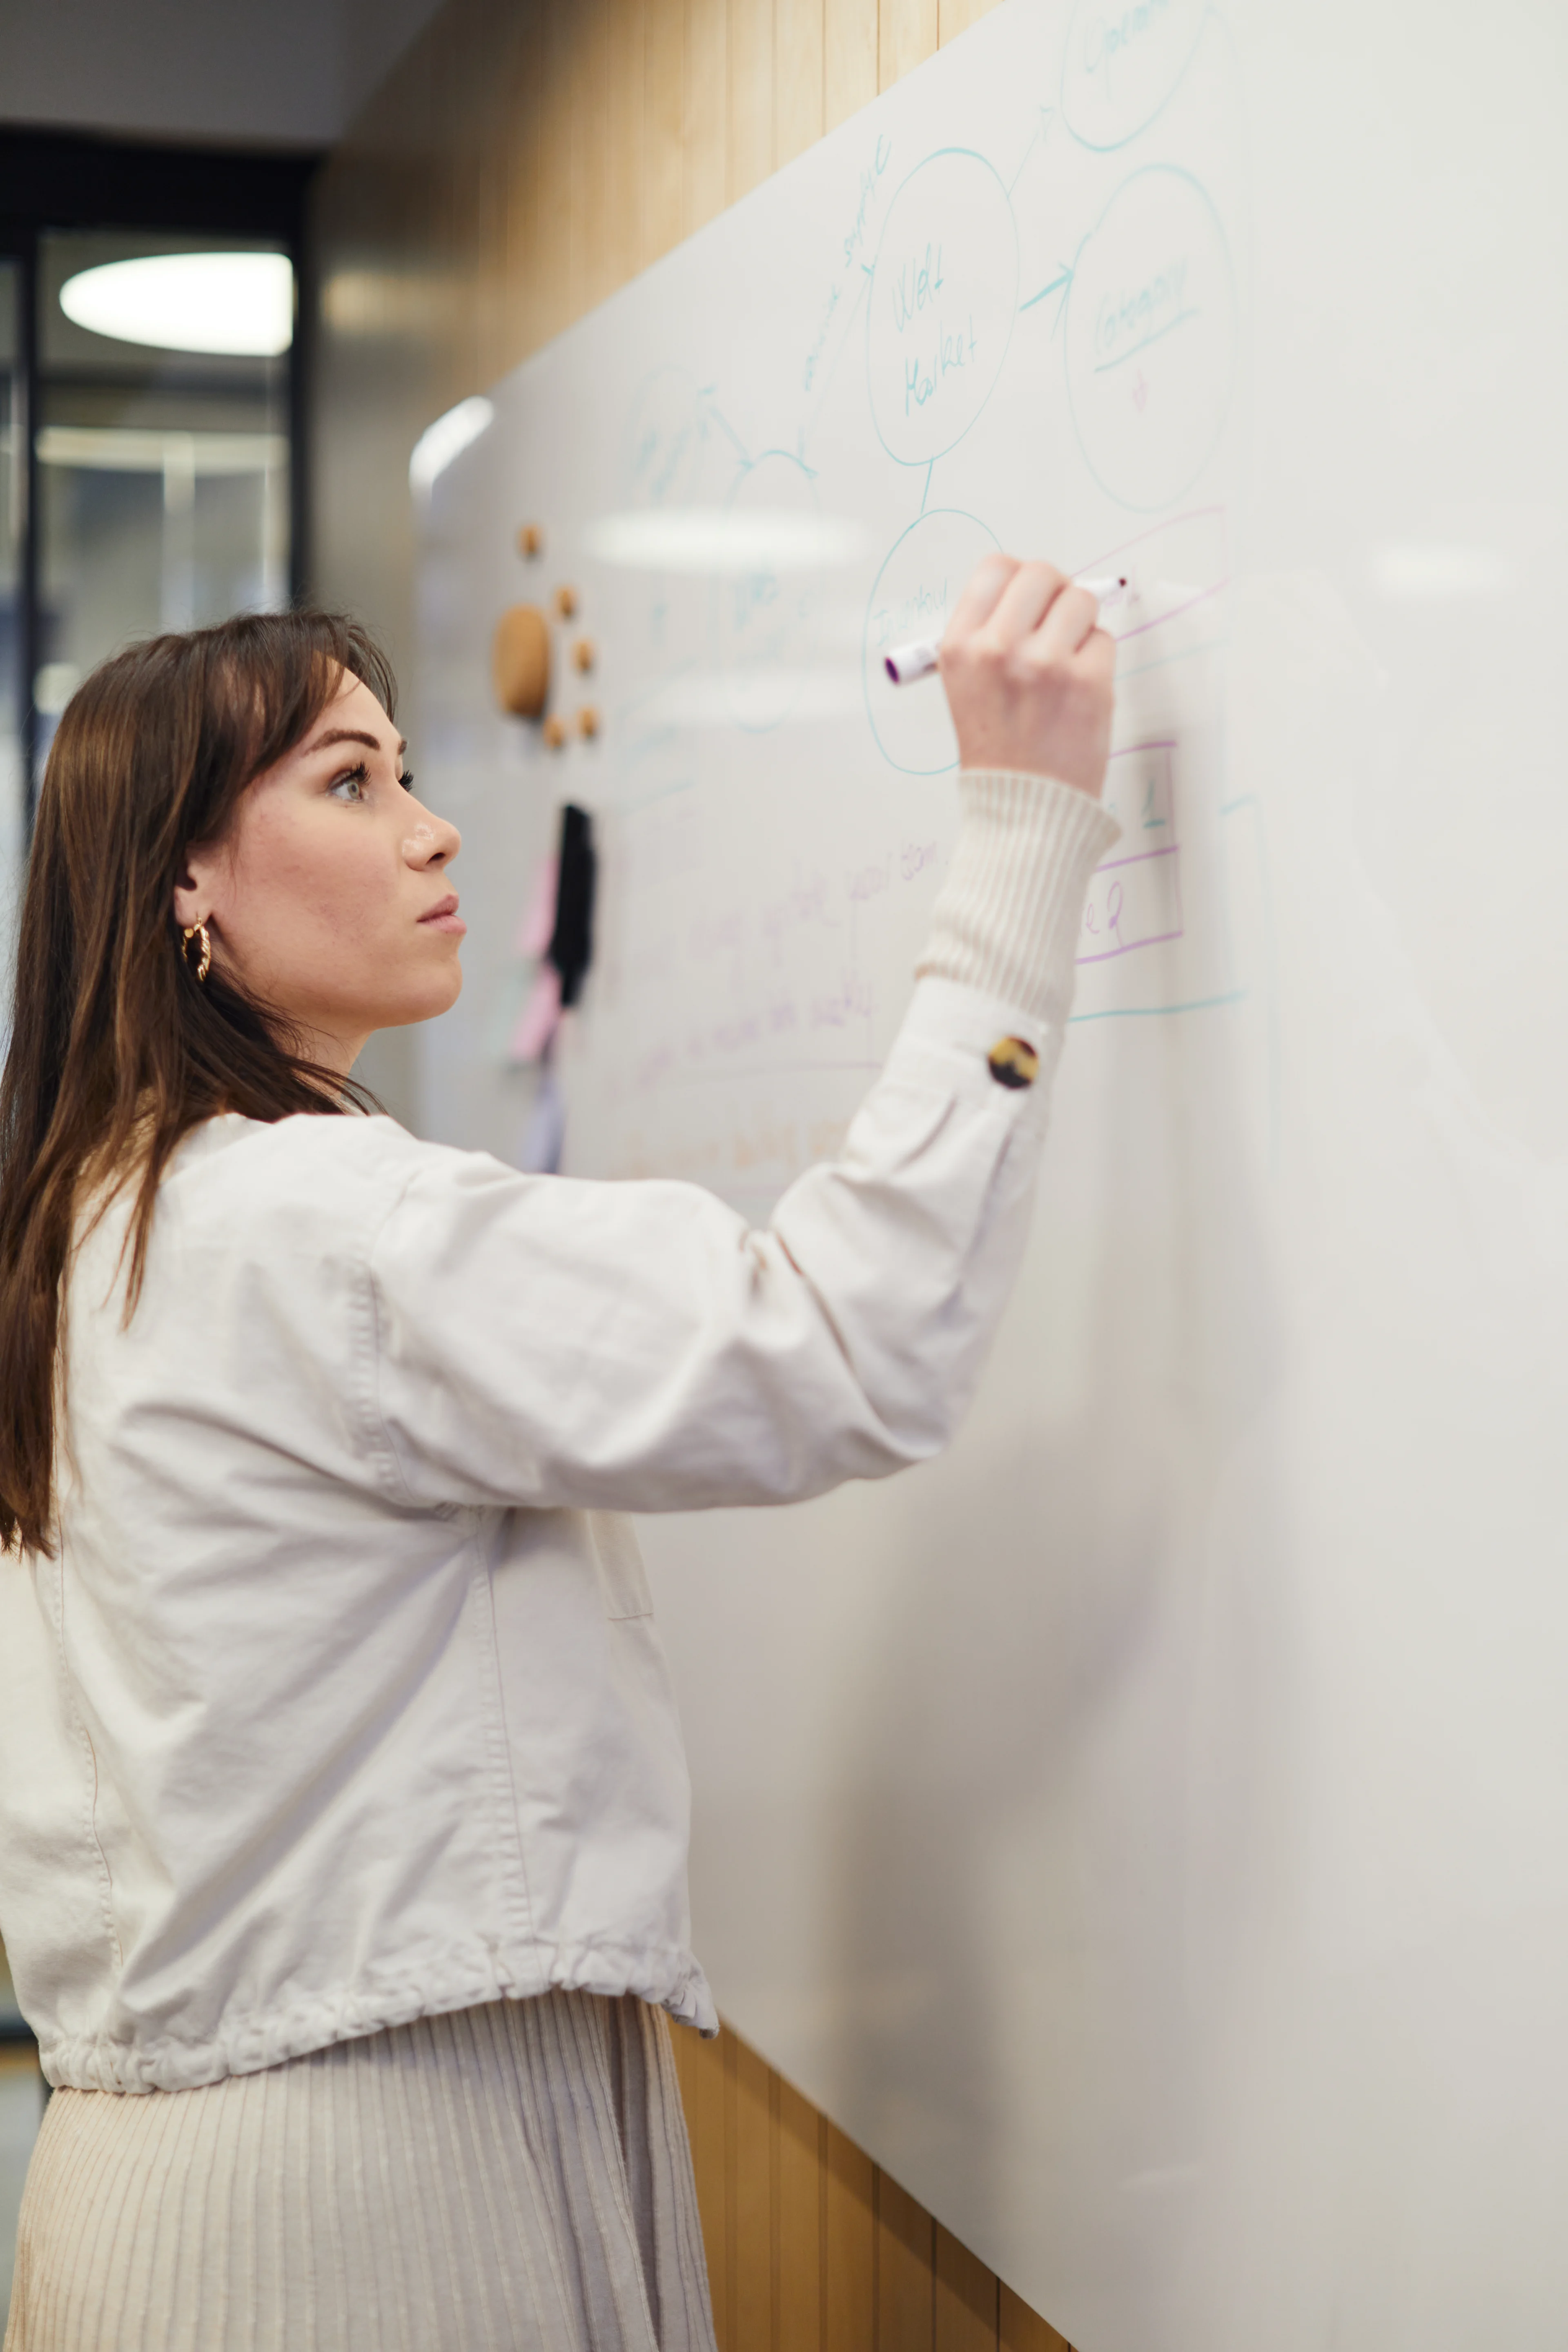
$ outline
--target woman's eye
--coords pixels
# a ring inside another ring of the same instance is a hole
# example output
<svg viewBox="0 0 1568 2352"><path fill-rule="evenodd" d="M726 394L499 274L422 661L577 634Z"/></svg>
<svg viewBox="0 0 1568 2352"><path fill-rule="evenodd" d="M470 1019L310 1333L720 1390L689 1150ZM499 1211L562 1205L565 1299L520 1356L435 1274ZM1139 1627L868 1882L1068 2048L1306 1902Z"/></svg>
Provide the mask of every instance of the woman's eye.
<svg viewBox="0 0 1568 2352"><path fill-rule="evenodd" d="M403 788L406 791L412 791L414 780L413 772L405 769L401 773L398 780Z"/></svg>
<svg viewBox="0 0 1568 2352"><path fill-rule="evenodd" d="M337 777L330 788L331 794L353 803L363 798L364 785L367 780L367 771L362 763Z"/></svg>

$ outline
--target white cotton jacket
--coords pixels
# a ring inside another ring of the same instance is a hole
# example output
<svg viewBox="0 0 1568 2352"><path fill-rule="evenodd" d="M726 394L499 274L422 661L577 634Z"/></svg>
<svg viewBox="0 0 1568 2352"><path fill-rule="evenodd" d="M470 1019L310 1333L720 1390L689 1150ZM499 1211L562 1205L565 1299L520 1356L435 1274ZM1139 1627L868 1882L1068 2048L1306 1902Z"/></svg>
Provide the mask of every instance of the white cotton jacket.
<svg viewBox="0 0 1568 2352"><path fill-rule="evenodd" d="M692 1185L526 1177L486 1157L417 1141L387 1118L213 1118L182 1144L161 1185L140 1302L124 1317L124 1201L86 1234L67 1284L58 1556L0 1559L0 1931L51 2083L127 2092L197 2085L425 2015L557 1987L636 1992L708 2029L717 2021L689 1938L686 1880L689 1790L676 1710L628 1513L792 1500L929 1456L949 1437L973 1388L1023 1243L1088 874L1114 832L1094 805L1054 784L973 779L946 902L907 1021L837 1160L803 1175L759 1230ZM1037 1084L999 1083L987 1056L1010 1034L1042 1057Z"/></svg>

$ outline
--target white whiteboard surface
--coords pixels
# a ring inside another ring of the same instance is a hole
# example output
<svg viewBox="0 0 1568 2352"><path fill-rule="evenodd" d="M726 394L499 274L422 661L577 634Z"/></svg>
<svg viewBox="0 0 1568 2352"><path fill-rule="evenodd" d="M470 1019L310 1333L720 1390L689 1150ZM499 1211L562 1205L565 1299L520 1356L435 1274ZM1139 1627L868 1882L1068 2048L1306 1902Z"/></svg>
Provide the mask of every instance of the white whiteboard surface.
<svg viewBox="0 0 1568 2352"><path fill-rule="evenodd" d="M563 1055L569 1171L689 1174L761 1218L799 1164L833 1143L893 1034L955 820L940 693L879 684L882 639L931 629L978 550L995 541L1140 580L1124 613L1111 790L1125 835L1096 885L1032 1249L972 1422L942 1464L796 1510L644 1526L695 1771L694 1928L723 2009L768 2056L1085 2352L1460 2352L1568 2338L1568 1216L1567 771L1560 681L1568 609L1566 14L1538 0L1214 10L1198 0L1015 0L495 389L496 422L437 482L425 521L416 764L423 791L463 826L468 992L423 1046L426 1131L518 1156L533 1083L507 1055L529 973L516 926L563 796L595 810L604 855L597 962ZM500 609L570 581L598 665L560 699L597 705L603 731L553 757L489 703L487 646ZM546 556L525 565L512 532L542 522Z"/></svg>

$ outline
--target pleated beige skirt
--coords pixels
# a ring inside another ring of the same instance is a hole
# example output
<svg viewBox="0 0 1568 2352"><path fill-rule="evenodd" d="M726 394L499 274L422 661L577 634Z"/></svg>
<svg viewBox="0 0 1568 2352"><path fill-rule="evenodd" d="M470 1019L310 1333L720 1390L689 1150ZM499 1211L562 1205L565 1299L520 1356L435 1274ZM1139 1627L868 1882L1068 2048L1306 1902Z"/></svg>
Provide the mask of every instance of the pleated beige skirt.
<svg viewBox="0 0 1568 2352"><path fill-rule="evenodd" d="M50 2102L26 2180L5 2352L715 2352L688 2140L665 2017L639 2000L558 1992L429 2019L202 2089L138 2095L59 2090Z"/></svg>

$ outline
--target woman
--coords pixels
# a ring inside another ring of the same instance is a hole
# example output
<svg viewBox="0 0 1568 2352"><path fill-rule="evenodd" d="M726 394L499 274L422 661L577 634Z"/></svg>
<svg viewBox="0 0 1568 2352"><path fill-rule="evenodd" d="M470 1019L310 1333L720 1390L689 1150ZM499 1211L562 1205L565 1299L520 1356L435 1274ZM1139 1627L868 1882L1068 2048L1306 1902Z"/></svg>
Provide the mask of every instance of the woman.
<svg viewBox="0 0 1568 2352"><path fill-rule="evenodd" d="M385 664L357 628L320 614L258 616L132 648L94 673L64 714L43 782L21 928L14 1037L0 1098L0 1538L20 1556L0 1562L0 1931L55 2094L33 2158L21 2227L9 2351L521 2346L584 2352L711 2347L706 2279L665 2014L715 2030L686 1924L687 1780L674 1708L627 1512L787 1500L931 1455L971 1393L1023 1240L1088 877L1116 831L1096 804L1108 752L1113 653L1090 598L1047 567L994 558L970 582L947 634L942 671L962 750L963 820L909 1019L837 1160L801 1178L761 1232L694 1187L531 1179L361 1115L349 1072L371 1031L442 1012L459 992L456 831L413 797Z"/></svg>

